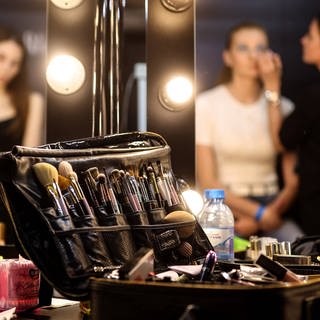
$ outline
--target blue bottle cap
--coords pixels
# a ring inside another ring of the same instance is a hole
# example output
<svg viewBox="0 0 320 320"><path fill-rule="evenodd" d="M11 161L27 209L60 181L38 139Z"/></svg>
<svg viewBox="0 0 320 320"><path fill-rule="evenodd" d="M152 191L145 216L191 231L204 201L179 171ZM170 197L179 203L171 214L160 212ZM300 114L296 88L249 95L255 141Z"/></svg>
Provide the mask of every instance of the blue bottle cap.
<svg viewBox="0 0 320 320"><path fill-rule="evenodd" d="M206 189L205 192L205 199L212 199L214 198L223 199L225 198L225 194L223 189Z"/></svg>

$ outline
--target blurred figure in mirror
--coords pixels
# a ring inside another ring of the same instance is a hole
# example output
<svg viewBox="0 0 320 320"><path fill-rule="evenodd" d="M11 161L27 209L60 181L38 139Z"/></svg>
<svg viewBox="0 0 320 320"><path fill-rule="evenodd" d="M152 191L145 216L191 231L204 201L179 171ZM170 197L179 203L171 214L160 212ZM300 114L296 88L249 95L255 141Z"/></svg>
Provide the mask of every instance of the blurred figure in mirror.
<svg viewBox="0 0 320 320"><path fill-rule="evenodd" d="M43 96L39 93L31 92L29 86L28 81L26 61L27 55L26 49L19 34L9 28L0 26L0 151L10 151L13 145L36 146L44 143L44 101Z"/></svg>
<svg viewBox="0 0 320 320"><path fill-rule="evenodd" d="M298 191L297 216L298 221L306 235L318 235L320 231L320 216L319 218L320 207L319 203L320 199L320 105L320 73L319 76L319 82L313 84L302 90L295 100L296 108L288 118L284 120L280 133L280 138L283 145L287 150L297 151L298 156L297 167L300 182ZM312 18L307 33L301 37L302 53L302 59L305 64L314 65L320 72L320 12Z"/></svg>
<svg viewBox="0 0 320 320"><path fill-rule="evenodd" d="M250 22L244 22L232 28L227 37L223 53L224 69L216 86L198 96L196 102L196 160L197 182L200 191L209 188L221 188L225 190L227 204L232 210L235 217L235 234L246 238L253 235L276 237L279 241L293 241L303 233L294 222L285 217L295 198L298 184L298 178L294 171L295 155L286 153L281 156L281 175L283 179L283 188L281 188L278 177L277 164L277 158L281 149L278 136L283 116L288 115L294 107L293 103L280 95L281 86L282 64L280 56L269 48L269 42L267 34L264 28L258 24Z"/></svg>
<svg viewBox="0 0 320 320"><path fill-rule="evenodd" d="M44 100L42 95L38 93L30 91L27 74L26 65L27 52L21 38L16 32L9 28L0 26L0 152L10 151L14 145L36 146L44 143ZM11 224L8 217L0 210L0 223L5 222L5 244L14 242L13 232L11 229Z"/></svg>

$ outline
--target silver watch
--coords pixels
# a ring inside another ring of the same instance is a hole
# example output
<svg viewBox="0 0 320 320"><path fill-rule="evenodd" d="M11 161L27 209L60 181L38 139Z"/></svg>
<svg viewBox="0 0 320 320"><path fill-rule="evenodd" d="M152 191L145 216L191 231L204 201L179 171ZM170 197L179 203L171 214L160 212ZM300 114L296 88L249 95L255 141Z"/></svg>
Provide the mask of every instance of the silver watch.
<svg viewBox="0 0 320 320"><path fill-rule="evenodd" d="M265 90L264 95L266 99L269 103L277 104L280 103L280 96L278 92L277 91Z"/></svg>

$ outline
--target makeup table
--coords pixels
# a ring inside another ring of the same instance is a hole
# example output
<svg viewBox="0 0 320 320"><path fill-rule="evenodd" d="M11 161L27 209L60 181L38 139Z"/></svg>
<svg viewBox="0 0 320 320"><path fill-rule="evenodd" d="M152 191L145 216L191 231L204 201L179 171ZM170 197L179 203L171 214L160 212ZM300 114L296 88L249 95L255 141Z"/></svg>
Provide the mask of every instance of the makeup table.
<svg viewBox="0 0 320 320"><path fill-rule="evenodd" d="M209 283L195 284L167 282L129 281L123 280L91 279L91 294L92 318L96 320L105 320L106 314L109 320L127 320L129 314L135 314L135 319L148 320L179 319L189 307L195 306L201 312L194 319L226 319L249 320L263 319L282 320L307 320L320 319L320 278L308 280L304 283L297 283L255 286L207 284Z"/></svg>
<svg viewBox="0 0 320 320"><path fill-rule="evenodd" d="M81 320L85 317L80 313L79 303L75 303L75 304L58 307L50 308L52 307L44 307L36 309L35 310L22 313L19 313L16 319L19 320Z"/></svg>

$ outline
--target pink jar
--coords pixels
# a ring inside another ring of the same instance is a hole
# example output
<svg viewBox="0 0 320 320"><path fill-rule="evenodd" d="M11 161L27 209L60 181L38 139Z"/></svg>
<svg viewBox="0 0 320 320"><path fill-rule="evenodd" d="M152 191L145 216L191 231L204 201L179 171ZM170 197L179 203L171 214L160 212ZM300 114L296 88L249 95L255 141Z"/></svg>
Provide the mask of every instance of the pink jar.
<svg viewBox="0 0 320 320"><path fill-rule="evenodd" d="M0 311L6 310L11 308L16 307L16 312L20 312L37 306L39 302L39 294L40 278L38 269L30 260L23 259L6 259L0 260Z"/></svg>

